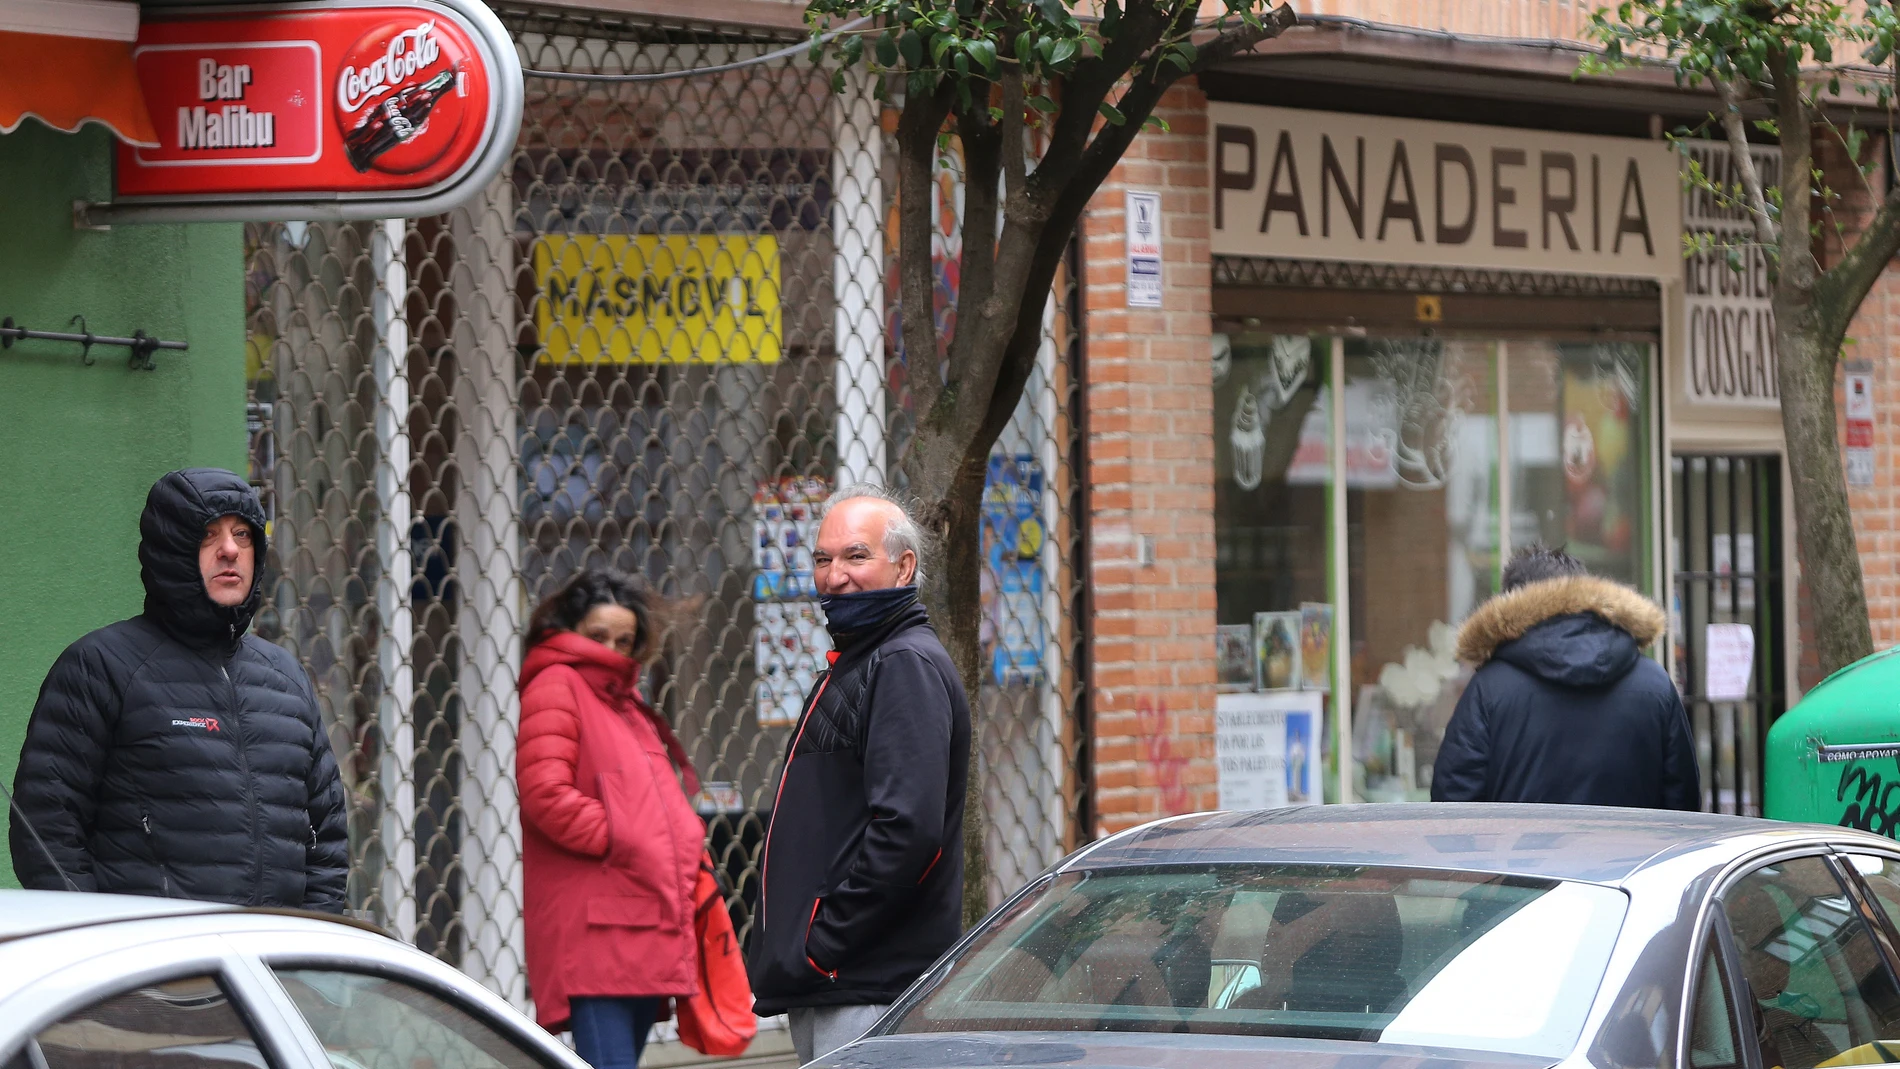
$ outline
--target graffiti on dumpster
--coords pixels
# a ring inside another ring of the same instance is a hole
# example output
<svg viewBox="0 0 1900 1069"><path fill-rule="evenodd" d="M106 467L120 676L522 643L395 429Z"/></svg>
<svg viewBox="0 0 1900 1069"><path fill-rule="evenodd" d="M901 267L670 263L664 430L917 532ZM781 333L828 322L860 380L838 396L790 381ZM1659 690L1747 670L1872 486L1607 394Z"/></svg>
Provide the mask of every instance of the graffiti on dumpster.
<svg viewBox="0 0 1900 1069"><path fill-rule="evenodd" d="M1900 822L1900 776L1888 781L1880 774L1857 763L1850 763L1842 770L1837 791L1837 801L1847 803L1838 822L1839 826L1853 828L1895 838ZM1900 768L1900 761L1896 761L1896 768Z"/></svg>

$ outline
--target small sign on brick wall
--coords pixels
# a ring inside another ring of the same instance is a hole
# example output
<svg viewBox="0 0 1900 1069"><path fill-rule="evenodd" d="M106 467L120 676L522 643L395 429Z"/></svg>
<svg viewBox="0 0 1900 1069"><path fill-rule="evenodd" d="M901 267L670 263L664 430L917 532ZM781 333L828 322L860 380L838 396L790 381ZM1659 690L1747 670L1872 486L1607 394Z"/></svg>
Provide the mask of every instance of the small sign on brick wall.
<svg viewBox="0 0 1900 1069"><path fill-rule="evenodd" d="M1126 305L1132 308L1162 308L1162 254L1160 210L1160 196L1156 191L1126 191Z"/></svg>
<svg viewBox="0 0 1900 1069"><path fill-rule="evenodd" d="M1849 370L1845 376L1845 445L1846 477L1848 485L1859 487L1873 486L1874 480L1874 463L1872 373L1860 370Z"/></svg>

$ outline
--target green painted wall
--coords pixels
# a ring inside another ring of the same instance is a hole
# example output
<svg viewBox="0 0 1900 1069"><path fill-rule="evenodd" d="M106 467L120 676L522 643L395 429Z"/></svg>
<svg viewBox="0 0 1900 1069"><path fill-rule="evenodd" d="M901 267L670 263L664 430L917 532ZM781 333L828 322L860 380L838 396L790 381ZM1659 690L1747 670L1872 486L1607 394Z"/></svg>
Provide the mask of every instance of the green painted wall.
<svg viewBox="0 0 1900 1069"><path fill-rule="evenodd" d="M246 461L242 229L241 224L121 225L108 232L75 231L70 220L72 201L111 198L111 136L95 126L68 136L29 121L0 138L0 314L34 329L65 330L72 315L83 314L94 333L128 336L135 330L190 343L188 353L159 353L156 372L130 371L122 349L95 349L96 365L82 366L76 344L21 342L0 354L0 707L0 775L10 787L24 730L43 675L64 646L88 631L137 612L142 599L136 557L138 515L152 481L167 471L185 466L217 466L243 471ZM14 886L10 861L0 848L0 886Z"/></svg>

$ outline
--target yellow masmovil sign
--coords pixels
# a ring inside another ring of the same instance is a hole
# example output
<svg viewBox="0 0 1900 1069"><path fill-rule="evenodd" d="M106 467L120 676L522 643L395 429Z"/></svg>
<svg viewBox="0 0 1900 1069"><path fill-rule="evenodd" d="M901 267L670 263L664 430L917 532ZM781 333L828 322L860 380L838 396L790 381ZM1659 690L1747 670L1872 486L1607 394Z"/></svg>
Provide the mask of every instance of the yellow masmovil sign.
<svg viewBox="0 0 1900 1069"><path fill-rule="evenodd" d="M542 345L541 363L776 363L781 357L780 257L774 236L548 235L536 240L531 253L536 287L535 321Z"/></svg>

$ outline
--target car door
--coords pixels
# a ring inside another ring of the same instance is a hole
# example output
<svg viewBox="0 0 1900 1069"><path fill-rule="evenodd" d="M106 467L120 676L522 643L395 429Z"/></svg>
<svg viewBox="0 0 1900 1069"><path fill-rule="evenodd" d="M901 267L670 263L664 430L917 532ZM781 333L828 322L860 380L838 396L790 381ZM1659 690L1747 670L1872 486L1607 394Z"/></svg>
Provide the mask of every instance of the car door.
<svg viewBox="0 0 1900 1069"><path fill-rule="evenodd" d="M1739 1008L1736 1064L1764 1069L1826 1069L1836 1066L1900 1062L1900 986L1888 957L1887 936L1864 906L1864 897L1832 857L1810 854L1767 860L1729 878L1720 889L1714 911L1729 945L1725 978L1730 996ZM1700 1069L1718 1069L1722 1048L1717 1042L1709 1064Z"/></svg>
<svg viewBox="0 0 1900 1069"><path fill-rule="evenodd" d="M158 1065L168 1069L315 1069L298 1042L286 1042L287 1023L269 998L261 996L249 970L234 958L223 938L213 935L149 939L130 933L151 933L157 925L105 925L67 943L92 944L125 928L116 950L88 954L83 947L48 941L48 953L72 953L80 959L8 998L0 1013L0 1065L7 1069L128 1069Z"/></svg>
<svg viewBox="0 0 1900 1069"><path fill-rule="evenodd" d="M1753 1046L1743 1041L1751 1026L1750 1018L1742 1013L1739 961L1720 900L1713 901L1694 954L1695 966L1690 973L1690 986L1686 997L1678 1064L1689 1069L1764 1069Z"/></svg>

